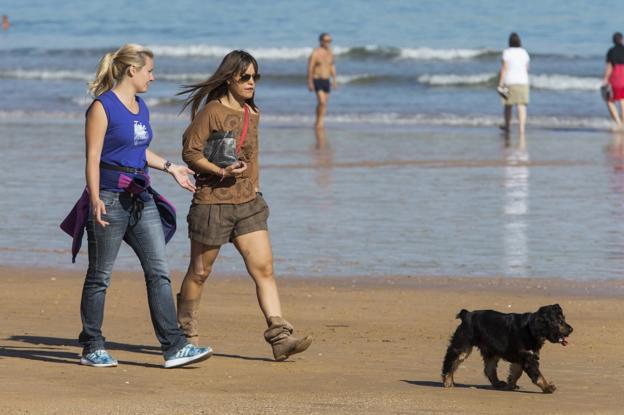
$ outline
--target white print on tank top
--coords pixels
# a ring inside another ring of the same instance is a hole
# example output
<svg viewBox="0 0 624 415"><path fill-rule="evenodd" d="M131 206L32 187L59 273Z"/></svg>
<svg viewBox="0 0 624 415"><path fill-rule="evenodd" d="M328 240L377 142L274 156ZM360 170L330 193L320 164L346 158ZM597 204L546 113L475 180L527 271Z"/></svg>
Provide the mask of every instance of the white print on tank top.
<svg viewBox="0 0 624 415"><path fill-rule="evenodd" d="M134 123L134 145L136 146L144 144L149 138L147 128L139 121L135 120Z"/></svg>

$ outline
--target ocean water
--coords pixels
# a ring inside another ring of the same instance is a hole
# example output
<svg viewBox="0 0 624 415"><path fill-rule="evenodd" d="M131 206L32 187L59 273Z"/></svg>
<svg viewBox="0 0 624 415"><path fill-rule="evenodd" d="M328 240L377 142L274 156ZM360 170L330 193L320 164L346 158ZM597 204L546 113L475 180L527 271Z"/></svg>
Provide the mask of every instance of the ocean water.
<svg viewBox="0 0 624 415"><path fill-rule="evenodd" d="M606 52L624 6L617 2L535 1L504 5L496 1L415 2L343 1L204 2L112 1L105 3L39 1L0 2L0 14L9 14L13 27L0 35L0 160L4 194L0 201L0 264L70 267L69 240L57 227L84 187L84 111L90 100L85 91L102 54L128 41L145 44L156 52L156 80L144 97L151 109L155 138L152 148L172 160L179 160L181 137L189 117L179 113L181 101L176 95L182 84L207 78L227 51L244 47L257 57L263 77L256 96L262 110L261 141L261 187L271 207L270 226L278 274L302 276L452 275L612 279L624 276L624 185L622 139L609 133L610 122L598 92ZM519 32L531 57L532 91L526 144L504 141L497 129L502 109L494 88L502 50L511 31ZM315 100L305 83L306 59L322 30L332 33L340 86L331 96L325 149L316 149L312 126ZM156 188L178 206L179 231L168 247L172 269L185 270L189 256L185 222L190 196L156 173ZM242 274L244 266L232 247L225 247L215 271ZM117 267L135 270L139 266L131 251L123 249ZM74 267L86 267L85 247Z"/></svg>
<svg viewBox="0 0 624 415"><path fill-rule="evenodd" d="M607 129L610 124L598 92L606 54L613 31L623 30L620 17L624 8L620 1L589 2L581 0L566 1L565 7L554 1L531 1L503 4L494 0L441 2L435 1L273 1L203 2L184 0L174 2L138 0L130 3L117 0L102 2L59 1L2 1L0 13L8 14L14 26L0 36L0 118L28 117L79 118L88 100L84 89L103 53L127 42L144 43L156 52L156 82L148 93L152 111L176 117L181 101L175 95L181 84L206 79L228 51L239 47L251 51L259 61L263 79L258 88L258 100L268 121L289 125L310 124L315 102L305 83L306 60L321 31L333 34L340 88L332 96L330 122L344 124L371 122L377 124L492 126L499 122L500 104L494 90L501 52L511 31L519 32L532 58L531 77L533 88L529 122L539 128L576 128Z"/></svg>
<svg viewBox="0 0 624 415"><path fill-rule="evenodd" d="M312 129L265 126L261 128L261 189L271 209L269 224L278 276L361 276L404 275L510 277L559 277L575 279L620 279L624 273L624 136L576 131L529 131L524 147L514 137L507 143L494 129L433 127L405 128L327 128L326 147L318 150ZM0 162L3 167L3 196L0 200L0 260L1 264L87 268L86 241L75 265L71 265L71 240L57 226L83 190L83 125L78 121L65 120L25 125L21 120L5 122L0 143ZM178 231L167 247L171 267L179 273L187 269L189 248L185 220L191 197L163 174L153 174L154 186L178 208ZM151 148L170 159L179 158L180 138L186 124L162 119L154 124L155 138ZM244 264L231 245L225 246L215 267L216 274L244 274ZM124 245L116 265L118 269L139 269L136 256Z"/></svg>

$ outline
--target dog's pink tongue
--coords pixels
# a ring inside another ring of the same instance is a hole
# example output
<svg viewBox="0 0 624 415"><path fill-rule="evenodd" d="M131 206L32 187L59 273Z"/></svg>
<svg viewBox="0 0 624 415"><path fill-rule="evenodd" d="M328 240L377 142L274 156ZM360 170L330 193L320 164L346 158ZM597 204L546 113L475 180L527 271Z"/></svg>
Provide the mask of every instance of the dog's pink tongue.
<svg viewBox="0 0 624 415"><path fill-rule="evenodd" d="M563 347L564 345L564 347L568 345L567 338L563 337L558 341L560 342Z"/></svg>

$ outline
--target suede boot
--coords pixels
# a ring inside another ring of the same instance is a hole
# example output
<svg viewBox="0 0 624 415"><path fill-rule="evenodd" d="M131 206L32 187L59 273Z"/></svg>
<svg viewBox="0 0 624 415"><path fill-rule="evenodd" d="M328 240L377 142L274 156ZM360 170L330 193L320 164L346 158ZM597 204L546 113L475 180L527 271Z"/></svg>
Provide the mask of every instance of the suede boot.
<svg viewBox="0 0 624 415"><path fill-rule="evenodd" d="M194 300L186 300L181 297L180 292L177 295L177 316L178 322L188 341L195 346L199 346L198 319L200 303L201 298Z"/></svg>
<svg viewBox="0 0 624 415"><path fill-rule="evenodd" d="M307 336L301 339L292 335L294 329L292 325L281 317L273 316L268 318L268 328L264 333L265 340L272 346L273 354L276 361L281 361L285 360L291 355L305 351L312 344L312 336Z"/></svg>

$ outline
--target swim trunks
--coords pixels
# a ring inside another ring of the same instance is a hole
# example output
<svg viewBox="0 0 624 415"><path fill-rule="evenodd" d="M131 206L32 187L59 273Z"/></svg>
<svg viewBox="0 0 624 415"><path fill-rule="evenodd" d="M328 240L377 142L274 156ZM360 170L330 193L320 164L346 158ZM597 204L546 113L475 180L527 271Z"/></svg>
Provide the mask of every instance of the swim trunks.
<svg viewBox="0 0 624 415"><path fill-rule="evenodd" d="M328 79L318 78L313 80L314 86L315 92L322 91L326 93L330 93L330 80Z"/></svg>

